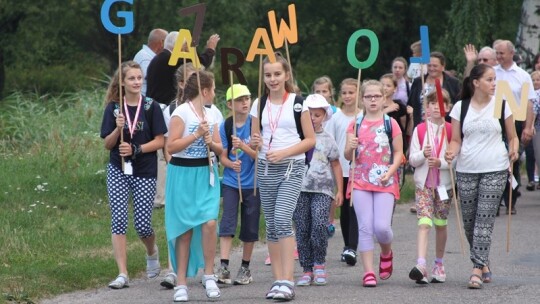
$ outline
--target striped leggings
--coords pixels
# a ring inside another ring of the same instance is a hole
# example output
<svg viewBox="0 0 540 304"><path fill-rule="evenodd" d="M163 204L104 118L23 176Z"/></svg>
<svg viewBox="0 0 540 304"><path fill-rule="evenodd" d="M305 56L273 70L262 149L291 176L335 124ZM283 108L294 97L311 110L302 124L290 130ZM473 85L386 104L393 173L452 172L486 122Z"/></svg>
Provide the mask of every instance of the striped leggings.
<svg viewBox="0 0 540 304"><path fill-rule="evenodd" d="M265 216L267 241L276 242L281 238L295 236L292 227L292 218L300 192L305 171L305 160L286 160L276 164L267 162L268 161L259 158L258 163L257 174L261 206Z"/></svg>
<svg viewBox="0 0 540 304"><path fill-rule="evenodd" d="M508 171L504 170L503 171L484 173L465 173L457 172L457 182L459 194L461 202L461 208L465 233L470 246L470 258L473 263L474 267L480 269L489 264L489 254L496 212L503 193L508 175Z"/></svg>

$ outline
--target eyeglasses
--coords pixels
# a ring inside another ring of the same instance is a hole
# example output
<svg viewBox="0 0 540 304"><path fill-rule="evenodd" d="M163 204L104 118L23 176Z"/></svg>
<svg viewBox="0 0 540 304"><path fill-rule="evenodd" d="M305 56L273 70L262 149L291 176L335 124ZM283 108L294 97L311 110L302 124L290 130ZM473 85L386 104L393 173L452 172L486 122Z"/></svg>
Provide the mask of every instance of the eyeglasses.
<svg viewBox="0 0 540 304"><path fill-rule="evenodd" d="M372 101L373 100L379 100L384 96L380 95L366 95L362 97L366 100Z"/></svg>
<svg viewBox="0 0 540 304"><path fill-rule="evenodd" d="M481 58L477 60L480 62L487 62L490 60L486 58Z"/></svg>

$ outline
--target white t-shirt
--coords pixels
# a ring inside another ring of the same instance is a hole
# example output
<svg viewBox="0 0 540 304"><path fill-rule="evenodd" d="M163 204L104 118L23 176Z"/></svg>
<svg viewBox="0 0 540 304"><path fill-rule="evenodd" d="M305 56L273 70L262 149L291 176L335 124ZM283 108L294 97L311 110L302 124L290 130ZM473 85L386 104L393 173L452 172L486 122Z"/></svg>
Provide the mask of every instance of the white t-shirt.
<svg viewBox="0 0 540 304"><path fill-rule="evenodd" d="M531 77L528 73L516 65L515 61L512 66L506 71L501 65L497 65L495 68L497 82L498 81L504 80L508 82L510 86L515 99L518 104L520 104L521 89L525 83L529 83L529 87L528 92L525 93L528 100L532 100L536 98L534 88Z"/></svg>
<svg viewBox="0 0 540 304"><path fill-rule="evenodd" d="M173 111L171 118L176 116L181 118L185 124L182 138L189 136L192 133L196 132L199 126L199 120L191 108L188 102L180 105ZM203 158L207 157L207 147L202 136L200 137L185 149L172 155L175 157L188 158ZM205 108L205 115L209 125L211 135L216 129L219 133L219 118L215 111Z"/></svg>
<svg viewBox="0 0 540 304"><path fill-rule="evenodd" d="M457 157L457 162L456 171L466 173L473 173L494 172L508 169L509 165L508 152L502 140L502 130L498 119L494 117L495 96L490 101L482 110L477 111L470 105L463 124L463 133L464 135L460 151ZM450 117L460 122L461 108L461 101L458 101L453 107ZM512 113L508 103L506 103L504 113L505 119L509 117Z"/></svg>
<svg viewBox="0 0 540 304"><path fill-rule="evenodd" d="M271 104L268 98L264 108L262 111L262 136L263 144L259 154L259 159L266 159L266 154L269 150L280 150L289 148L301 142L296 126L293 109L294 101L296 94L290 93L285 103L282 105ZM258 118L258 113L257 111L259 99L256 99L253 104L250 113L252 117ZM269 109L271 109L271 117L273 123L277 121L277 127L272 135L269 116ZM305 159L305 154L303 153L287 158L298 160ZM308 111L306 104L305 102L301 110L303 112ZM270 138L272 138L271 144L270 142Z"/></svg>
<svg viewBox="0 0 540 304"><path fill-rule="evenodd" d="M340 158L339 158L342 170L343 177L349 177L350 165L349 161L345 159L344 152L346 143L347 133L347 129L351 121L354 120L354 115L350 116L345 115L343 111L340 111L335 113L327 123L324 128L326 132L333 136L337 143L340 154Z"/></svg>

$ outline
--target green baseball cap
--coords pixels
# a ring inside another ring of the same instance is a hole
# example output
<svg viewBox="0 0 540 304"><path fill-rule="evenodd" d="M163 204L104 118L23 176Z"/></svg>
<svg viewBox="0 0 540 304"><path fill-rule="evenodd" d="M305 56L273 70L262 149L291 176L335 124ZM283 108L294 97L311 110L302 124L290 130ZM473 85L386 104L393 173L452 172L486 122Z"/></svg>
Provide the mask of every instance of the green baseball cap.
<svg viewBox="0 0 540 304"><path fill-rule="evenodd" d="M240 84L234 84L230 87L229 87L226 93L226 100L228 101L232 99L233 95L235 99L239 97L246 96L251 96L251 94L247 86Z"/></svg>

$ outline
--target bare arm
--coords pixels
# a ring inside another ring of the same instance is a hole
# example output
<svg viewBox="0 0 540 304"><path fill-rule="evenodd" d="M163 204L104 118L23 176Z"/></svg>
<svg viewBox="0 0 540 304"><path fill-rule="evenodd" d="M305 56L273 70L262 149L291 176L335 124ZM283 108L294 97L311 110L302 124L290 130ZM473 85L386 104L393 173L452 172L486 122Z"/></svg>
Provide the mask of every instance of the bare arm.
<svg viewBox="0 0 540 304"><path fill-rule="evenodd" d="M303 153L314 147L315 143L315 134L309 113L309 111L304 111L301 116L302 129L304 133L304 139L297 144L289 148L280 150L270 151L266 154L267 160L273 163L278 162L289 157Z"/></svg>
<svg viewBox="0 0 540 304"><path fill-rule="evenodd" d="M515 125L513 117L513 115L511 115L505 119L505 124L507 143L508 141L509 157L510 161L513 162L517 160L519 155L518 156L519 144L519 139L516 132Z"/></svg>
<svg viewBox="0 0 540 304"><path fill-rule="evenodd" d="M341 206L343 202L343 177L341 165L338 158L337 160L333 160L329 163L331 164L333 173L336 183L337 192L335 198L335 202L336 206Z"/></svg>
<svg viewBox="0 0 540 304"><path fill-rule="evenodd" d="M445 160L450 164L453 160L459 153L461 146L462 142L461 137L461 129L460 122L452 117L452 137L451 141L448 146L445 153Z"/></svg>

